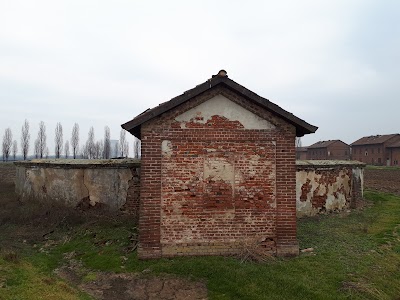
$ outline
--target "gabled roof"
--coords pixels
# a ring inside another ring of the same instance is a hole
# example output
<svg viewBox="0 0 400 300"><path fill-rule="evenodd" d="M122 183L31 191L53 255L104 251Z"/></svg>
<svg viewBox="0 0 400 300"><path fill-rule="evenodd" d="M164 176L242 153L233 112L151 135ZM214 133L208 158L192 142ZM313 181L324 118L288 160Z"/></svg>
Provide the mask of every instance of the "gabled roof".
<svg viewBox="0 0 400 300"><path fill-rule="evenodd" d="M309 150L311 148L325 148L337 142L344 143L342 144L348 145L340 140L329 140L327 141L320 141L315 143L310 146L308 146Z"/></svg>
<svg viewBox="0 0 400 300"><path fill-rule="evenodd" d="M377 144L381 144L386 142L392 138L396 136L399 136L400 138L400 134L389 134L387 135L383 135L367 136L360 139L352 143L351 146L368 145Z"/></svg>
<svg viewBox="0 0 400 300"><path fill-rule="evenodd" d="M228 78L226 71L222 70L216 75L215 75L210 79L194 88L189 90L178 96L151 109L149 109L140 114L133 119L121 125L121 127L137 137L140 138L141 125L146 122L176 107L205 92L218 86L223 86L235 92L245 98L257 104L280 117L296 127L296 136L300 137L314 132L319 128L308 123L283 109L277 105L251 91Z"/></svg>

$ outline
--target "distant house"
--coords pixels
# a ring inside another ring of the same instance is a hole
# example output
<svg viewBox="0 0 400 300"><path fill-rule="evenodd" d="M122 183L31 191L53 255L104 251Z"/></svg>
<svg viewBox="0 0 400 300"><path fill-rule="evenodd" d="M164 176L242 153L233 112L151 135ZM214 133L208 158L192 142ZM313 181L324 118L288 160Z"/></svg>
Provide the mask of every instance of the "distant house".
<svg viewBox="0 0 400 300"><path fill-rule="evenodd" d="M351 144L352 152L352 159L357 160L363 162L367 164L376 165L385 165L390 166L395 165L396 161L397 165L400 158L398 153L400 150L396 145L400 145L400 134L389 134L387 135L383 135L367 136L360 139L356 141Z"/></svg>
<svg viewBox="0 0 400 300"><path fill-rule="evenodd" d="M316 160L350 160L350 146L340 140L329 140L327 141L320 141L308 147L307 148L307 159Z"/></svg>
<svg viewBox="0 0 400 300"><path fill-rule="evenodd" d="M307 147L296 147L296 160L306 160L307 158Z"/></svg>
<svg viewBox="0 0 400 300"><path fill-rule="evenodd" d="M389 145L387 148L389 153L389 157L391 162L391 165L396 166L400 165L399 164L400 158L400 141Z"/></svg>

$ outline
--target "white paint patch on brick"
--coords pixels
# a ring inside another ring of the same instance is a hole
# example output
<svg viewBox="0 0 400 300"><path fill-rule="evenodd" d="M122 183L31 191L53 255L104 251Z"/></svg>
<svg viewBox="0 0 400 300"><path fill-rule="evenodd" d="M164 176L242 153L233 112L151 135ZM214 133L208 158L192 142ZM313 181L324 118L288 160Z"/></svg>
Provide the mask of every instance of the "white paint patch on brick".
<svg viewBox="0 0 400 300"><path fill-rule="evenodd" d="M364 169L362 168L353 168L352 173L352 175L355 180L359 180L361 185L361 196L363 196L364 177L363 173Z"/></svg>
<svg viewBox="0 0 400 300"><path fill-rule="evenodd" d="M222 158L210 158L206 160L205 159L204 168L204 179L222 180L226 182L228 182L233 185L234 181L234 169L233 165L232 165L224 159Z"/></svg>
<svg viewBox="0 0 400 300"><path fill-rule="evenodd" d="M163 140L161 146L163 155L165 155L170 156L172 153L172 142L168 140Z"/></svg>
<svg viewBox="0 0 400 300"><path fill-rule="evenodd" d="M191 109L176 117L175 120L181 123L181 128L186 128L186 122L191 122L204 124L214 116L217 115L225 118L231 121L237 121L241 123L245 129L273 129L276 127L268 121L260 117L232 101L221 95L217 95L209 100Z"/></svg>

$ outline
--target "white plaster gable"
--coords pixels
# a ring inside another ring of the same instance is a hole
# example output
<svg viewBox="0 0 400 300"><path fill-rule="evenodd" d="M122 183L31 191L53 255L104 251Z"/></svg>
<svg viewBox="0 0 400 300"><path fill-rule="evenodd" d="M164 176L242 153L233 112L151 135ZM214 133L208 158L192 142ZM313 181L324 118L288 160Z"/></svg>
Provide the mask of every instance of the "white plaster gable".
<svg viewBox="0 0 400 300"><path fill-rule="evenodd" d="M214 116L217 115L224 117L231 121L239 121L243 125L245 129L273 129L276 127L268 121L260 117L232 101L222 95L218 95L187 111L176 117L175 120L182 123L180 127L185 128L185 122L191 122L204 124Z"/></svg>

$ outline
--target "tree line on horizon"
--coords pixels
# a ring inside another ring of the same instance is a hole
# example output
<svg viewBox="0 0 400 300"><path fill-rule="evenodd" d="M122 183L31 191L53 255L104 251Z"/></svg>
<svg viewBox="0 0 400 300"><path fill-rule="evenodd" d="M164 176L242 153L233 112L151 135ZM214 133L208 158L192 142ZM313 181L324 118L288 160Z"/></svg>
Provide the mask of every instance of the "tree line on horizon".
<svg viewBox="0 0 400 300"><path fill-rule="evenodd" d="M108 159L114 157L128 157L129 149L129 144L126 140L126 131L121 129L119 142L115 144L113 150L111 146L110 129L106 125L104 129L104 138L95 142L94 127L89 128L88 137L85 143L81 147L79 144L80 139L79 134L79 126L76 122L72 128L71 139L64 142L63 135L63 128L60 122L58 122L55 129L55 149L54 147L55 158L70 157L70 149L73 159L79 158L88 159ZM47 137L45 124L42 120L39 124L37 136L33 144L34 158L48 158L49 154L49 149L47 146ZM12 138L12 132L10 128L6 128L3 136L2 147L3 161L9 161L11 154L15 161L18 151L18 142ZM20 152L24 160L28 159L28 154L30 147L30 128L28 120L26 118L21 130ZM134 140L133 149L134 158L140 158L141 146L139 140Z"/></svg>

